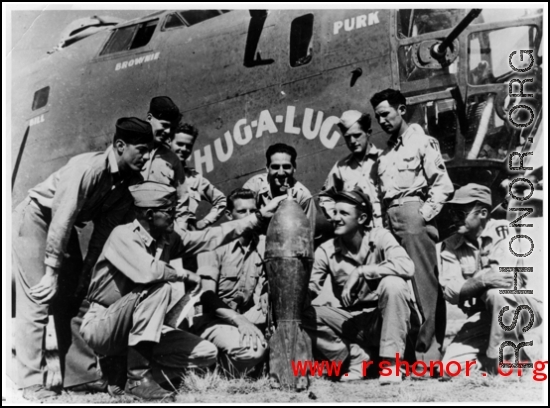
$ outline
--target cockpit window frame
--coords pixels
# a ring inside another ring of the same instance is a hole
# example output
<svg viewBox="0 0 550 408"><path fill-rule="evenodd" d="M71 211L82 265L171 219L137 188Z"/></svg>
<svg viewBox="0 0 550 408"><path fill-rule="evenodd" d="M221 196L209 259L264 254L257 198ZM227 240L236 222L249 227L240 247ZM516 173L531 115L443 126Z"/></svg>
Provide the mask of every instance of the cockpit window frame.
<svg viewBox="0 0 550 408"><path fill-rule="evenodd" d="M132 24L120 25L113 29L109 37L102 46L100 51L98 57L109 57L126 53L138 52L148 45L151 41L155 35L155 31L159 30L160 21L159 17L149 19L145 20L141 20ZM135 28L130 41L130 47L135 40L137 35L141 28L156 21L155 27L146 43L138 47L120 50L109 52L105 52L112 43L118 31L131 27Z"/></svg>
<svg viewBox="0 0 550 408"><path fill-rule="evenodd" d="M187 22L182 19L179 13L175 12L166 15L162 24L161 31L165 32L166 31L170 31L188 27L188 26ZM170 27L166 27L166 25L170 17L174 17L178 19L182 24L178 26Z"/></svg>

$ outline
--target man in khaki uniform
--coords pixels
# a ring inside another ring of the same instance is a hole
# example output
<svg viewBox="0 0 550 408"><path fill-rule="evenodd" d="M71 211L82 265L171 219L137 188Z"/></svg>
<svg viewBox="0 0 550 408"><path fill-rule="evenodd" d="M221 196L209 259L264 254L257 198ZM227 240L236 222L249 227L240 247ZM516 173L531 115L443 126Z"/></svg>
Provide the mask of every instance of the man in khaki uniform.
<svg viewBox="0 0 550 408"><path fill-rule="evenodd" d="M423 319L418 335L416 346L417 359L426 361L439 359L445 333L446 319L445 304L438 280L436 243L438 235L437 229L433 220L454 190L442 159L437 140L425 134L422 128L416 124L409 125L405 119L407 109L405 97L398 91L387 89L374 95L371 100L377 121L383 130L390 135L387 148L382 152L378 160L378 174L382 201L390 229L415 263L415 275L412 281L416 302Z"/></svg>
<svg viewBox="0 0 550 408"><path fill-rule="evenodd" d="M50 310L55 317L58 345L62 364L70 343L66 336L71 333L70 319L76 315L80 302L77 287L79 280L86 280L87 271L91 271L108 236L115 226L122 223L132 203L127 187L141 180L140 172L149 155L153 139L150 124L136 118L122 118L117 121L113 144L104 152L85 153L72 158L66 165L29 191L29 196L14 210L13 227L13 256L16 281L16 346L18 366L18 385L24 389L23 396L29 399L42 399L55 396L56 392L44 388L44 377L41 367L44 358L45 330ZM95 225L88 247L86 258L83 262L75 226L84 224L92 220Z"/></svg>
<svg viewBox="0 0 550 408"><path fill-rule="evenodd" d="M173 132L177 126L181 117L181 114L176 104L167 96L158 96L151 99L147 120L151 124L154 136L154 144L149 161L147 162L142 170L142 175L144 180L153 181L169 185L176 188L178 197L178 205L176 211L176 219L183 217L184 207L183 199L185 194L184 189L185 175L184 170L179 158L172 150L170 145Z"/></svg>
<svg viewBox="0 0 550 408"><path fill-rule="evenodd" d="M462 364L473 361L487 371L496 374L500 346L506 339L516 343L532 340L532 333L542 322L542 295L535 282L542 281L536 277L540 272L535 269L532 273L518 272L517 290L532 289L533 294L502 294L499 290L514 289L514 272L500 272L499 267L523 266L521 257L515 257L509 250L510 237L509 222L505 220L494 220L489 217L492 206L491 192L488 187L471 183L457 190L452 200L448 202L452 206L450 212L458 228L457 233L442 242L441 255L442 266L440 279L445 298L450 303L459 306L469 317L446 350L443 362L456 361ZM505 307L509 309L502 317L502 325L511 326L512 316L518 306L531 311L521 311L518 321L509 331L505 330L499 322L501 310ZM536 350L538 344L521 348L533 362L532 350ZM503 351L508 355L514 348L508 347ZM521 332L527 325L532 326L526 333ZM519 361L527 362L523 355Z"/></svg>
<svg viewBox="0 0 550 408"><path fill-rule="evenodd" d="M191 167L187 166L186 162L191 154L195 142L198 135L198 130L193 126L189 124L180 122L174 133L171 143L171 149L179 158L185 173L185 178L184 191L182 199L184 203L181 208L182 213L177 220L178 226L183 229L202 230L213 224L221 218L226 207L227 201L225 194L215 187L212 183ZM196 212L201 201L206 201L212 206L209 212L202 219L197 221L196 216Z"/></svg>
<svg viewBox="0 0 550 408"><path fill-rule="evenodd" d="M302 326L312 339L313 346L327 360L349 362L349 371L341 377L341 382L363 379L363 362L369 361L373 352L391 364L393 375L380 377L380 383L387 384L401 381L401 375L395 375L396 353L403 359L410 322L412 304L407 280L414 275L414 267L412 261L390 232L382 228L369 228L372 209L367 195L358 188L341 192L335 195L336 205L332 220L336 237L322 244L316 251L309 285L309 289L314 298L320 293L328 275L331 280L334 293L343 307L321 306L311 306L303 313Z"/></svg>
<svg viewBox="0 0 550 408"><path fill-rule="evenodd" d="M267 293L262 294L262 290L267 283L264 266L265 236L256 234L252 231L234 241L211 252L202 253L198 257L198 274L202 277L203 290L216 300L203 305L204 314L194 318L193 332L215 344L222 354L227 370L237 376L250 372L263 361L267 354L267 343L260 328L265 328L266 316L262 310L261 297L267 304ZM236 189L229 195L226 215L229 220L239 220L257 211L255 196L252 191L244 189Z"/></svg>
<svg viewBox="0 0 550 408"><path fill-rule="evenodd" d="M128 355L126 393L148 400L172 398L174 394L161 388L151 374L152 364L179 369L186 367L205 367L215 363L217 354L215 346L197 336L165 325L165 318L170 305L174 304L172 284L183 281L200 283L198 276L185 270L176 270L170 266L169 261L189 253L194 254L213 249L237 238L247 231L256 228L264 218L271 216L282 199L275 200L257 214L204 231L188 232L182 231L174 232L176 193L174 187L154 182L145 182L130 189L136 208L137 218L134 222L115 228L106 243L95 267L87 297L91 305L83 320L80 332L85 341L97 353L105 356Z"/></svg>
<svg viewBox="0 0 550 408"><path fill-rule="evenodd" d="M301 183L295 179L294 174L296 170L296 164L297 152L293 147L282 143L277 143L269 147L266 152L266 173L254 176L243 185L243 188L251 190L256 194L258 207L262 208L268 204L273 198L286 195L289 189L293 198L300 205L310 220L313 230L315 226L316 209L314 200L309 190Z"/></svg>
<svg viewBox="0 0 550 408"><path fill-rule="evenodd" d="M371 119L369 114L363 114L355 110L343 112L338 125L344 137L347 146L352 153L339 161L331 169L323 187L323 192L320 196L320 206L329 220L333 217L334 201L332 194L339 191L349 191L358 186L369 198L373 207L373 215L372 222L374 227L383 227L378 189L378 181L376 164L381 151L370 142L371 131Z"/></svg>

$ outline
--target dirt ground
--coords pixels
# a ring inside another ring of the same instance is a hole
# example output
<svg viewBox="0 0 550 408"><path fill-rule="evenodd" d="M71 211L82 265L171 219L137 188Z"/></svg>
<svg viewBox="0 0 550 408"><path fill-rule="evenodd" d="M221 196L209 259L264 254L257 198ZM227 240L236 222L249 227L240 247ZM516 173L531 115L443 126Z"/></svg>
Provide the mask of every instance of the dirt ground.
<svg viewBox="0 0 550 408"><path fill-rule="evenodd" d="M520 378L515 374L509 377L482 377L481 373L476 376L457 378L447 382L441 382L437 380L415 381L406 378L401 384L381 386L376 379L344 383L340 383L318 378L314 379L309 389L302 392L290 392L273 389L266 377L255 381L242 379L228 380L216 374L209 374L201 377L194 375L188 377L178 393L176 403L190 404L265 403L307 403L311 404L342 403L360 403L364 404L405 402L412 403L450 403L454 402L481 403L500 402L505 403L520 402L524 405L531 404L543 404L543 382L534 381L531 374L524 372ZM76 395L65 392L60 396L47 402L49 404L101 404L138 403L142 401L127 397L111 398L106 394ZM19 398L19 402L25 401Z"/></svg>
<svg viewBox="0 0 550 408"><path fill-rule="evenodd" d="M543 382L534 381L532 371L524 370L519 377L517 371L508 377L498 377L484 376L477 371L469 377L456 377L449 381L442 382L435 379L420 381L407 378L400 384L381 386L377 378L347 383L340 383L321 378L313 378L309 390L302 392L292 392L273 389L267 376L258 380L240 379L228 379L216 373L201 375L190 373L179 388L176 403L190 404L263 403L307 403L311 404L344 403L360 403L364 404L387 403L458 403L463 402L508 403L517 402L541 405L547 398L547 380ZM106 394L79 395L63 392L59 397L49 400L47 404L97 404L138 403L142 401L127 397L112 398ZM465 320L455 310L448 310L447 345ZM48 377L46 382L54 386L62 383L57 358L48 358ZM24 404L28 403L21 396L21 392L16 391L13 382L6 392L13 398L6 403ZM56 343L49 325L46 348L52 355L56 350ZM13 359L7 365L15 366ZM15 372L10 374L14 378Z"/></svg>

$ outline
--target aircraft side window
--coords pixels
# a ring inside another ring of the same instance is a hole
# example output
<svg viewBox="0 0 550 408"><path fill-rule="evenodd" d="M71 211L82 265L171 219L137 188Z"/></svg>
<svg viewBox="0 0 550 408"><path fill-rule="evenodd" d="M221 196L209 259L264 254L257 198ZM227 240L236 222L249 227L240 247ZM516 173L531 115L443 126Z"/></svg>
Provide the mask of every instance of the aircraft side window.
<svg viewBox="0 0 550 408"><path fill-rule="evenodd" d="M172 13L167 16L163 26L163 30L181 27L185 27L186 25L182 19L176 13Z"/></svg>
<svg viewBox="0 0 550 408"><path fill-rule="evenodd" d="M184 19L186 23L190 26L200 23L209 19L217 17L221 15L229 12L231 10L189 10L180 12L179 11L179 15Z"/></svg>
<svg viewBox="0 0 550 408"><path fill-rule="evenodd" d="M291 67L296 67L308 64L311 60L313 47L312 41L313 33L313 26L314 18L313 14L307 14L294 19L291 24L290 45L290 63Z"/></svg>
<svg viewBox="0 0 550 408"><path fill-rule="evenodd" d="M112 35L100 55L105 55L117 52L125 51L142 47L148 44L153 34L158 23L158 19L130 26L117 29Z"/></svg>
<svg viewBox="0 0 550 408"><path fill-rule="evenodd" d="M49 96L50 87L48 86L47 86L35 92L32 105L32 109L33 111L41 108L47 105Z"/></svg>

